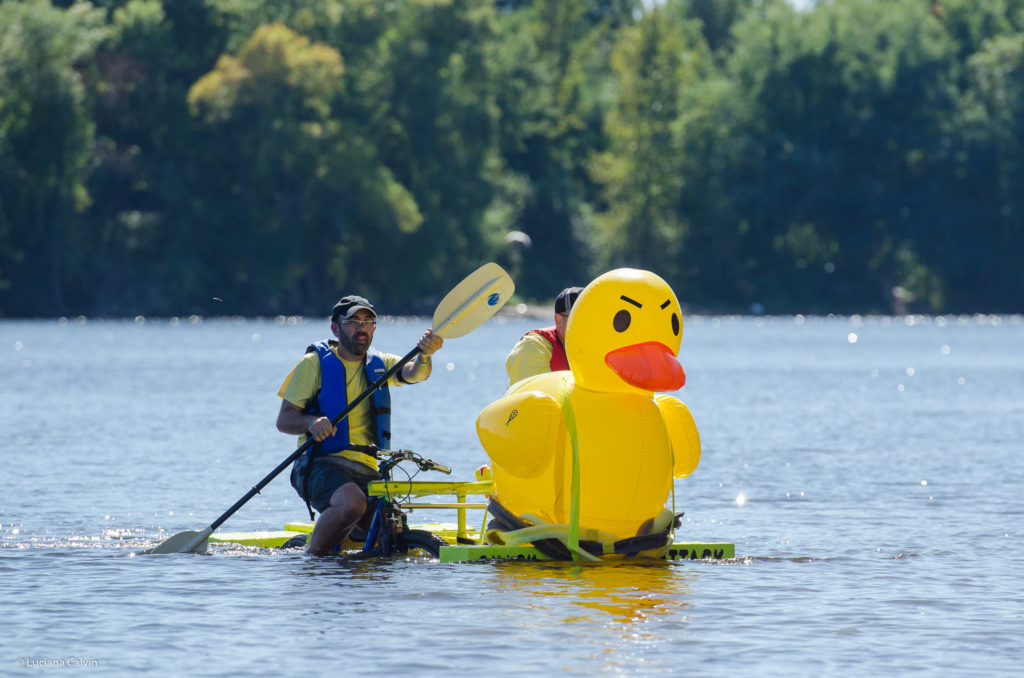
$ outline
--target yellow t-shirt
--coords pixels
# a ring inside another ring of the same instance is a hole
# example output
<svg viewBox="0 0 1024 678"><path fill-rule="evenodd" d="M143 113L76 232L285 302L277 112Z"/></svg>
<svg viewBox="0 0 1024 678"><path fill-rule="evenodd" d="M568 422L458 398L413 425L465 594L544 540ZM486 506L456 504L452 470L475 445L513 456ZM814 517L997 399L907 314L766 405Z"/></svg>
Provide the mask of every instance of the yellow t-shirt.
<svg viewBox="0 0 1024 678"><path fill-rule="evenodd" d="M550 364L553 353L553 348L551 343L539 334L531 332L522 337L513 348L506 359L506 368L509 378L509 386L528 377L546 373L551 371Z"/></svg>
<svg viewBox="0 0 1024 678"><path fill-rule="evenodd" d="M309 401L321 388L320 358L316 352L311 352L304 355L285 379L278 393L281 398L304 410ZM365 445L376 443L373 436L370 399L366 398L353 409L347 416L350 443ZM347 401L351 402L368 388L371 382L367 378L363 361L347 361L337 354L337 346L332 341L332 350L345 367ZM352 450L344 450L332 454L357 461L376 469L378 465L376 459L364 453ZM396 355L377 353L383 360L389 371L401 358ZM398 386L406 383L399 379L397 371L388 381L389 386ZM306 435L299 437L299 445L305 443Z"/></svg>

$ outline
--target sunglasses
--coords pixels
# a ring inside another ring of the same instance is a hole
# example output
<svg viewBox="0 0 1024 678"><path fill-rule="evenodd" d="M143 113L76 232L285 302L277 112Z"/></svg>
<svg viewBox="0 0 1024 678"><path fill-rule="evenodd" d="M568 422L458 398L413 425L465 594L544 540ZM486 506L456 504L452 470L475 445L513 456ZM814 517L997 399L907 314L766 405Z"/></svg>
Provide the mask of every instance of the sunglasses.
<svg viewBox="0 0 1024 678"><path fill-rule="evenodd" d="M348 325L357 328L370 328L376 326L376 320L374 319L363 320L353 319L340 320L338 324Z"/></svg>

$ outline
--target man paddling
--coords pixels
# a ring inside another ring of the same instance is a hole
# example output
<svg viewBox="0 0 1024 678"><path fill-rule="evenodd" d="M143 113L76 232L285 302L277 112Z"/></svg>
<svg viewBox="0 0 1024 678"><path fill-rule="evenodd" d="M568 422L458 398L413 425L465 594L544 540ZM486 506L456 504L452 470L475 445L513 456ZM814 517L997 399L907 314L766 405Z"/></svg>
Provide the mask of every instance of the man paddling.
<svg viewBox="0 0 1024 678"><path fill-rule="evenodd" d="M405 365L370 397L363 400L335 427L330 421L355 398L400 361L401 357L370 350L378 316L369 301L358 295L342 297L332 309L331 328L334 338L312 345L288 375L277 394L283 399L276 423L281 432L302 436L301 443L310 437L317 443L293 465L291 477L293 485L307 504L320 513L307 547L309 554L326 555L345 539L367 512L367 482L379 478L376 459L368 449L369 444L387 448L390 440L390 394L387 386L424 382L431 373L431 355L442 347L443 339L427 330L418 342L419 357Z"/></svg>
<svg viewBox="0 0 1024 678"><path fill-rule="evenodd" d="M525 378L552 371L569 369L565 348L565 332L570 311L578 296L583 291L583 287L567 287L560 292L556 298L554 306L554 326L532 330L525 334L512 349L506 360L506 368L509 378L509 386Z"/></svg>

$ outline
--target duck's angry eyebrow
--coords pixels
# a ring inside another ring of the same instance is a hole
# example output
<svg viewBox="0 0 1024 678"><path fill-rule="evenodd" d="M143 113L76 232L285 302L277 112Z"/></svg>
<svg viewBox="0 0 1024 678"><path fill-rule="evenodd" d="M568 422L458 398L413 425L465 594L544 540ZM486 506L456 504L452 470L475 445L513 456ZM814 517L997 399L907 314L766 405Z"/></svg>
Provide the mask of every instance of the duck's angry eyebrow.
<svg viewBox="0 0 1024 678"><path fill-rule="evenodd" d="M634 305L638 308L642 308L642 304L624 295L620 295L620 299Z"/></svg>
<svg viewBox="0 0 1024 678"><path fill-rule="evenodd" d="M667 299L660 307L661 309L665 309L667 307L671 304L671 299Z"/></svg>

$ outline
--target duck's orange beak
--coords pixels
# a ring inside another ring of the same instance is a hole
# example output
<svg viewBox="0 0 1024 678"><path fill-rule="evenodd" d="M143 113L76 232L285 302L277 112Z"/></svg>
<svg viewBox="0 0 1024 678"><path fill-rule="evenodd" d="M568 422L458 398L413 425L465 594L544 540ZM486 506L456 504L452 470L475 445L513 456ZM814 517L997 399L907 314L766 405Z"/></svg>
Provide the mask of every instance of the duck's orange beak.
<svg viewBox="0 0 1024 678"><path fill-rule="evenodd" d="M677 390L685 384L685 372L670 349L660 342L646 342L617 349L605 355L605 362L618 376L631 385L651 392L669 392Z"/></svg>

